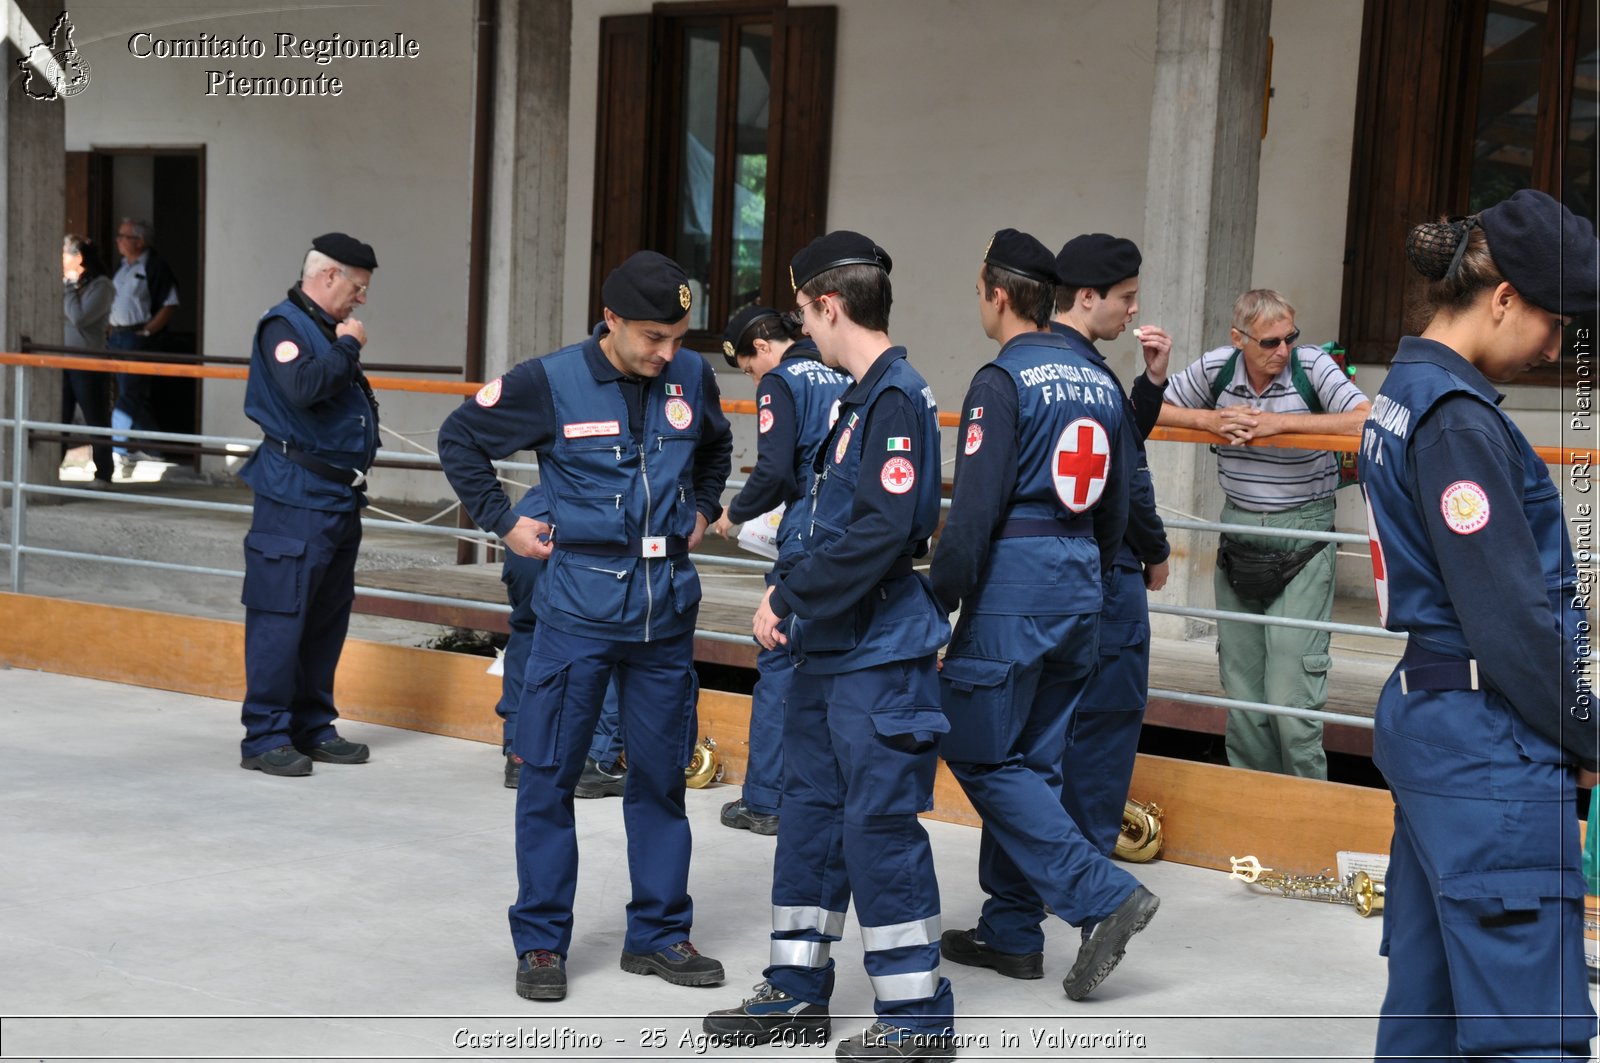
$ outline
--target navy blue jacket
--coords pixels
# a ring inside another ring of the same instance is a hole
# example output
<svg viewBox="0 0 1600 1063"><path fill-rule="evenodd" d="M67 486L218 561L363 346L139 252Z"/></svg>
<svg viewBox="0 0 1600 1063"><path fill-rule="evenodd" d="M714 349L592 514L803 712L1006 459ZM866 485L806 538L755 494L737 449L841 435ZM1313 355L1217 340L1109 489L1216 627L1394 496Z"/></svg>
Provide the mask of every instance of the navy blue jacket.
<svg viewBox="0 0 1600 1063"><path fill-rule="evenodd" d="M1521 722L1593 769L1600 751L1591 692L1579 675L1589 641L1561 499L1544 463L1498 405L1502 397L1475 367L1445 345L1415 337L1404 337L1362 433L1360 475L1367 504L1380 615L1389 630L1406 631L1420 648L1455 658L1477 658L1479 675L1512 706Z"/></svg>
<svg viewBox="0 0 1600 1063"><path fill-rule="evenodd" d="M353 336L337 337L334 320L297 290L262 316L254 337L244 405L245 413L269 437L284 441L322 461L341 468L369 470L378 448L378 420L359 361L361 348ZM263 444L246 462L238 474L257 494L285 504L326 511L351 511L365 505L365 490L337 483L290 461L279 449Z"/></svg>

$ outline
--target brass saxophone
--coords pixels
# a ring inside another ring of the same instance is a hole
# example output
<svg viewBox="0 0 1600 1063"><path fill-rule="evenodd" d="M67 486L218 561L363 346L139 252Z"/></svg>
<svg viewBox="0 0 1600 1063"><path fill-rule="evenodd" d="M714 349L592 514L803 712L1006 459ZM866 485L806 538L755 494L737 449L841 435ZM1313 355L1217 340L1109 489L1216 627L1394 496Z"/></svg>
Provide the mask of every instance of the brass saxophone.
<svg viewBox="0 0 1600 1063"><path fill-rule="evenodd" d="M1230 878L1260 886L1286 897L1354 906L1356 913L1364 918L1384 909L1384 883L1372 879L1365 871L1355 871L1343 879L1328 875L1310 876L1289 875L1263 866L1254 855L1242 858L1230 857Z"/></svg>
<svg viewBox="0 0 1600 1063"><path fill-rule="evenodd" d="M1120 832L1115 847L1115 855L1125 861L1139 863L1151 861L1159 854L1162 847L1162 809L1154 803L1146 804L1130 799L1125 804Z"/></svg>
<svg viewBox="0 0 1600 1063"><path fill-rule="evenodd" d="M688 788L702 788L721 780L724 770L724 766L716 752L716 744L711 737L706 736L695 746L693 756L690 763L685 769L685 783Z"/></svg>

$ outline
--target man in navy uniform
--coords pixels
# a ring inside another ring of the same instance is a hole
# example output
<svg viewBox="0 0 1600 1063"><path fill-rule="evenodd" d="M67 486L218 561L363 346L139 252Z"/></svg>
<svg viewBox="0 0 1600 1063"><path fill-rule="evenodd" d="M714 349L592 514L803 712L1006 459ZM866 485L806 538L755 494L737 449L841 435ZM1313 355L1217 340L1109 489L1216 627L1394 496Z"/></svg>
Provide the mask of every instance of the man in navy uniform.
<svg viewBox="0 0 1600 1063"><path fill-rule="evenodd" d="M781 559L752 624L758 641L767 649L786 644L796 664L784 722L785 769L782 814L774 866L770 963L754 998L705 1018L707 1034L815 1044L830 1037L834 965L828 950L840 938L848 902L855 898L878 1022L838 1046L838 1058L941 1060L953 1055L953 993L939 969L940 902L930 846L917 814L931 808L939 738L948 727L939 708L935 655L950 629L925 577L913 570L940 518L940 448L936 406L931 390L886 334L892 294L889 255L860 233L839 231L817 238L793 258L791 272L804 327L828 365L840 368L857 381L842 399L837 422L816 459L817 480L802 527L802 549Z"/></svg>
<svg viewBox="0 0 1600 1063"><path fill-rule="evenodd" d="M777 532L779 554L799 549L799 532L813 477L812 464L837 415L839 401L851 381L822 362L814 342L798 333L798 325L771 307L751 306L736 313L724 335L723 354L728 363L751 377L757 384L757 456L753 472L712 529L727 537L736 525L785 506ZM757 659L758 678L752 694L748 760L740 798L723 806L722 824L764 835L776 835L783 782L782 716L794 670L787 648L763 649Z"/></svg>
<svg viewBox="0 0 1600 1063"><path fill-rule="evenodd" d="M484 387L445 420L438 439L443 469L471 517L519 554L550 559L534 598L538 621L529 654L512 750L523 759L517 795L516 836L519 894L509 913L518 963L516 992L532 1000L563 1000L577 870L573 798L608 683L615 677L630 759L623 800L633 890L620 965L632 974L654 974L678 985L712 985L724 980L721 963L699 954L689 940L694 910L687 888L691 841L685 809L685 773L697 736L693 635L700 597L700 579L687 555L718 515L733 444L713 371L700 355L680 348L692 299L687 277L677 264L656 252L640 251L612 272L602 287L604 318L585 341L522 364ZM537 451L551 522L515 515L490 462L527 448Z"/></svg>
<svg viewBox="0 0 1600 1063"><path fill-rule="evenodd" d="M961 620L943 662L941 681L950 728L942 754L983 820L978 879L988 897L976 929L945 931L941 944L944 957L1016 978L1042 977L1044 904L1065 920L1088 931L1063 988L1074 1001L1088 995L1120 961L1127 943L1154 916L1160 900L1088 842L1062 804L1061 757L1076 703L1096 666L1103 577L1121 547L1125 531L1131 455L1120 445L1125 402L1113 379L1077 352L1068 337L1049 331L1058 280L1054 255L1030 235L1006 228L993 236L977 278L983 331L1001 347L998 356L976 373L964 402L955 490L931 576L945 609L962 608Z"/></svg>
<svg viewBox="0 0 1600 1063"><path fill-rule="evenodd" d="M255 493L252 523L244 542L246 567L242 597L246 609L243 767L281 776L310 775L313 760L345 764L364 763L369 747L338 737L332 687L354 597L354 569L362 532L358 510L366 504L364 481L378 448L377 403L359 362L367 331L351 314L365 299L377 262L372 248L341 232L317 236L304 261L300 282L258 321L245 399L245 414L262 428L265 439L239 472Z"/></svg>
<svg viewBox="0 0 1600 1063"><path fill-rule="evenodd" d="M1127 531L1106 576L1099 632L1100 657L1097 673L1085 689L1069 726L1062 775L1063 803L1090 843L1108 857L1114 850L1131 781L1148 693L1150 634L1147 591L1160 590L1167 580L1170 549L1156 505L1143 443L1132 409L1125 401L1121 448L1136 463L1131 472ZM1083 234L1066 243L1056 258L1058 308L1050 329L1066 338L1071 348L1112 379L1125 397L1121 383L1093 343L1117 338L1137 314L1141 253L1132 241L1101 233ZM1136 333L1147 358L1171 346L1165 331L1152 324Z"/></svg>

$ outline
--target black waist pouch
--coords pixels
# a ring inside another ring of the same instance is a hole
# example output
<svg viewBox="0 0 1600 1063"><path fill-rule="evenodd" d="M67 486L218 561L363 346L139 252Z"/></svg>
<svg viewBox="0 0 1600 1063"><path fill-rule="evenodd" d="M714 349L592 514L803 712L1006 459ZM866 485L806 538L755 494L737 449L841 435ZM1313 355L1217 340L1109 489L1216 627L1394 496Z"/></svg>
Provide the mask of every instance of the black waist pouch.
<svg viewBox="0 0 1600 1063"><path fill-rule="evenodd" d="M1285 552L1261 549L1241 543L1225 535L1220 540L1217 563L1239 597L1268 602L1275 600L1300 572L1330 544L1314 543L1299 550Z"/></svg>

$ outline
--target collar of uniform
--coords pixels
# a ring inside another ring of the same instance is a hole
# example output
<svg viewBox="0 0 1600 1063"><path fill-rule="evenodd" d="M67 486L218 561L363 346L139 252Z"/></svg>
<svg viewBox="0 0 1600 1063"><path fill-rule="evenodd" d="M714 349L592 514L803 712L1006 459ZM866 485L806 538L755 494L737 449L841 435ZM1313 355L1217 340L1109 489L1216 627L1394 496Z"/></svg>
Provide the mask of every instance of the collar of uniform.
<svg viewBox="0 0 1600 1063"><path fill-rule="evenodd" d="M1050 330L1053 334L1064 337L1073 344L1074 348L1087 357L1098 366L1102 368L1106 367L1104 356L1098 350L1094 343L1073 327L1058 321L1050 321Z"/></svg>
<svg viewBox="0 0 1600 1063"><path fill-rule="evenodd" d="M305 293L302 287L298 282L291 291L291 295L298 295L298 299L292 300L303 309L330 328L336 328L338 323L332 316Z"/></svg>
<svg viewBox="0 0 1600 1063"><path fill-rule="evenodd" d="M1499 405L1504 397L1475 366L1451 348L1439 342L1413 336L1402 337L1392 362L1393 366L1406 363L1430 364L1450 372L1486 400Z"/></svg>
<svg viewBox="0 0 1600 1063"><path fill-rule="evenodd" d="M1002 354L1014 346L1053 347L1064 350L1071 349L1066 337L1053 331L1026 331L1018 334L1005 342L998 353Z"/></svg>
<svg viewBox="0 0 1600 1063"><path fill-rule="evenodd" d="M597 381L602 383L627 379L626 375L615 367L606 356L599 344L599 339L609 331L607 325L602 321L596 325L590 337L584 342L583 347L586 363L591 373Z"/></svg>
<svg viewBox="0 0 1600 1063"><path fill-rule="evenodd" d="M908 353L903 346L892 346L883 352L846 396L846 401L858 401L865 398L894 361L906 358Z"/></svg>
<svg viewBox="0 0 1600 1063"><path fill-rule="evenodd" d="M784 353L780 362L796 359L805 359L820 361L820 352L808 337L795 342Z"/></svg>

